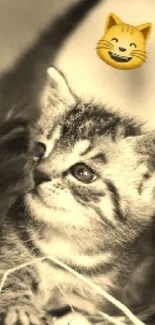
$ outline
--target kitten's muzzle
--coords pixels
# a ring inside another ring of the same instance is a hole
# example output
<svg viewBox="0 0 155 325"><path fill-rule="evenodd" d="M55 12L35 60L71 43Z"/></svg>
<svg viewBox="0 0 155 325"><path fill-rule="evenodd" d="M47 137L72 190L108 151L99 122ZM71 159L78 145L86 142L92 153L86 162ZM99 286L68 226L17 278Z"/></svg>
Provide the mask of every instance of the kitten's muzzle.
<svg viewBox="0 0 155 325"><path fill-rule="evenodd" d="M51 181L51 178L49 176L42 172L36 169L34 172L34 179L35 187L39 186L40 185L45 182Z"/></svg>

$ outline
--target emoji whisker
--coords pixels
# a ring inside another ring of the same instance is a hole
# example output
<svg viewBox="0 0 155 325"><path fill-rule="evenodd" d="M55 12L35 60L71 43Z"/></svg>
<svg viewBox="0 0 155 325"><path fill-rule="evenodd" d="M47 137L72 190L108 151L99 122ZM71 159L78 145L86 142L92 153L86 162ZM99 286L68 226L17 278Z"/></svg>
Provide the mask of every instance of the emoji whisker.
<svg viewBox="0 0 155 325"><path fill-rule="evenodd" d="M112 43L109 41L104 39L100 39L99 41L103 41L108 43Z"/></svg>
<svg viewBox="0 0 155 325"><path fill-rule="evenodd" d="M100 46L96 47L96 49L112 49L110 47L104 46Z"/></svg>
<svg viewBox="0 0 155 325"><path fill-rule="evenodd" d="M140 50L136 50L135 48L134 52L137 52L146 53L146 51Z"/></svg>
<svg viewBox="0 0 155 325"><path fill-rule="evenodd" d="M144 60L146 58L142 56L137 53L136 53L131 56L136 57L138 57Z"/></svg>
<svg viewBox="0 0 155 325"><path fill-rule="evenodd" d="M100 43L106 43L112 46L114 45L110 42L105 40L99 40Z"/></svg>
<svg viewBox="0 0 155 325"><path fill-rule="evenodd" d="M146 61L146 58L142 57L137 54L135 54L131 56L136 57L138 58L144 62Z"/></svg>
<svg viewBox="0 0 155 325"><path fill-rule="evenodd" d="M132 57L134 55L138 55L144 58L147 58L148 56L146 54L138 52L138 53L134 51L132 51L131 53Z"/></svg>
<svg viewBox="0 0 155 325"><path fill-rule="evenodd" d="M101 42L97 43L97 46L106 46L110 48L111 50L113 47L113 46L109 44L103 43L99 43Z"/></svg>
<svg viewBox="0 0 155 325"><path fill-rule="evenodd" d="M140 54L145 56L146 54L146 52L138 51L134 50L130 53L135 53Z"/></svg>

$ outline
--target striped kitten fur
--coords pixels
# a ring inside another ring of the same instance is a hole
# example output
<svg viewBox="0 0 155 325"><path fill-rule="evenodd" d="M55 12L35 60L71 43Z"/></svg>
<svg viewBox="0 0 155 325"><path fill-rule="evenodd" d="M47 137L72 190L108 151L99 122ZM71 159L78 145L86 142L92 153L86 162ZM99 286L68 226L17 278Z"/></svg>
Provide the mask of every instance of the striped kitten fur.
<svg viewBox="0 0 155 325"><path fill-rule="evenodd" d="M5 130L7 135L7 128L10 137L12 131L16 133L16 127L18 132L20 120L23 129L23 123L29 127L34 126L40 115L40 106L45 105L44 100L45 97L44 92L48 93L49 86L47 85L45 92L44 90L47 78L47 69L54 60L58 52L65 41L86 16L101 0L80 0L71 5L67 10L57 17L52 22L48 29L44 31L34 45L23 54L12 68L11 70L5 72L0 78L0 129ZM53 87L53 91L52 95L55 100L53 104L53 114L55 117L56 109L61 109L62 105L70 106L70 103L63 100L63 95L59 101L55 89L55 83L50 82L50 87ZM1 211L0 224L4 219L8 209L7 204L5 204L5 200L3 200L3 208ZM0 167L2 164L2 176L5 166L3 156L1 153L2 158L0 158ZM17 198L17 194L10 199L12 203ZM16 174L15 168L19 163L13 166L13 168ZM6 192L5 196L7 196L7 186L6 188ZM62 88L60 92L64 92ZM5 160L7 163L7 155ZM27 133L27 131L22 130Z"/></svg>
<svg viewBox="0 0 155 325"><path fill-rule="evenodd" d="M9 168L5 164L5 157L0 161L3 168L1 176L0 174L2 194L8 186L10 197L15 192L19 199L11 206L3 224L1 228L0 269L1 278L6 270L21 264L32 261L36 258L52 255L101 286L116 298L125 303L139 315L144 315L154 301L152 297L148 296L147 305L136 301L133 293L134 307L130 298L135 279L140 268L145 275L149 272L144 264L146 258L153 262L154 250L155 177L154 149L155 145L155 133L143 133L140 126L130 119L122 117L109 111L102 105L83 102L72 94L63 76L52 67L48 72L48 79L43 98L40 117L35 126L35 131L27 129L27 125L14 124L14 129L6 123L1 139L0 145L7 151L7 161ZM46 319L55 314L58 309L67 310L69 304L76 310L88 317L91 324L95 324L95 317L100 310L114 316L119 315L118 311L102 297L65 270L47 259L23 268L9 275L4 284L1 294L0 306L1 324L9 325L26 324L31 325L46 324ZM53 106L65 112L59 116L53 125ZM6 174L5 168L10 172L11 178L2 176ZM23 190L26 194L21 193L21 181ZM18 174L15 164L19 164ZM52 85L50 93L50 84L55 85L55 90ZM6 194L6 205L9 198ZM68 111L65 104L69 103ZM144 320L147 324L148 315Z"/></svg>
<svg viewBox="0 0 155 325"><path fill-rule="evenodd" d="M3 76L0 81L0 111L1 115L0 136L0 205L1 212L0 245L0 274L1 280L5 271L23 263L30 262L39 257L54 256L95 282L128 306L148 324L152 316L154 308L153 284L155 275L151 271L154 266L154 191L154 133L142 133L141 127L131 120L110 112L102 105L83 102L72 93L64 77L56 69L51 69L46 73L47 68L66 38L84 17L99 1L85 0L79 2L64 15L55 21L32 49L21 58L14 68ZM103 311L115 316L118 312L100 296L65 271L48 260L24 268L9 275L4 284L0 299L0 325L44 325L52 322L50 316L67 312L69 303L94 325L97 311ZM148 287L152 291L148 295Z"/></svg>

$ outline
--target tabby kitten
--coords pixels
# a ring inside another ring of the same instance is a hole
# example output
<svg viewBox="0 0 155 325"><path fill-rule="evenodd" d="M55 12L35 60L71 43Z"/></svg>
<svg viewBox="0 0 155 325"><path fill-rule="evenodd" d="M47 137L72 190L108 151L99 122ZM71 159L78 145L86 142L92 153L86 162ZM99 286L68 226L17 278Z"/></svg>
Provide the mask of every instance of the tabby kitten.
<svg viewBox="0 0 155 325"><path fill-rule="evenodd" d="M6 219L1 228L1 240L0 251L1 259L0 268L1 280L5 271L23 263L32 262L37 257L47 257L46 259L24 267L10 274L3 285L0 303L1 324L9 325L26 324L31 325L46 324L46 318L58 308L65 309L69 303L76 310L92 318L92 325L98 311L104 311L114 316L120 313L100 295L62 268L51 261L48 256L52 255L101 286L108 292L121 301L125 301L124 293L133 273L141 264L145 258L154 256L154 245L155 183L155 166L154 161L155 133L143 133L140 127L132 120L110 112L103 106L82 102L72 94L64 78L57 70L51 68L47 71L50 83L55 84L55 91L51 87L51 92L49 96L50 84L46 85L42 100L42 109L39 121L35 124L35 132L30 132L31 145L28 140L25 147L25 137L19 137L21 145L16 153L16 161L19 161L19 175L15 173L15 183L9 180L10 192L14 193L16 187L22 183L25 194L19 193L18 199L10 209ZM64 114L58 116L57 123L53 126L53 103L60 105ZM14 163L12 166L12 146L7 145L11 169L14 176ZM42 145L42 155L36 155L36 141L41 141L37 146ZM58 92L56 96L52 96L53 92ZM68 111L65 104L69 102ZM61 100L55 102L55 97ZM11 141L8 130L8 137Z"/></svg>
<svg viewBox="0 0 155 325"><path fill-rule="evenodd" d="M11 70L5 72L0 78L0 127L8 132L10 138L12 130L16 133L16 127L18 129L18 123L24 123L33 128L35 123L38 119L40 114L40 106L45 105L42 93L46 84L47 67L53 61L59 50L67 38L81 22L93 7L97 5L101 0L83 0L73 4L52 22L48 29L44 31L35 44L25 53L22 56ZM4 183L6 200L9 193L7 189L8 182L3 182L3 177L5 181L4 173L5 167L8 169L8 181L12 172L20 162L12 167L10 171L7 167L9 160L5 152L6 157L2 154L1 150L0 163L0 173L2 176L2 184ZM55 83L51 82L49 86L53 88L52 95L54 100L53 107L53 119L56 113L55 110L61 110L62 106L68 106L71 104L64 101L62 96L60 100L57 96L57 90L55 90ZM3 220L8 211L7 205L3 196L3 186L1 190L2 199L0 201L1 210L0 211L0 224ZM10 200L12 203L18 197L13 195L14 196ZM20 185L18 193L24 190L21 189L22 183ZM45 90L48 94L48 85ZM34 150L44 150L35 148ZM13 156L13 159L19 159ZM2 136L1 142L4 141ZM9 124L11 129L9 130Z"/></svg>

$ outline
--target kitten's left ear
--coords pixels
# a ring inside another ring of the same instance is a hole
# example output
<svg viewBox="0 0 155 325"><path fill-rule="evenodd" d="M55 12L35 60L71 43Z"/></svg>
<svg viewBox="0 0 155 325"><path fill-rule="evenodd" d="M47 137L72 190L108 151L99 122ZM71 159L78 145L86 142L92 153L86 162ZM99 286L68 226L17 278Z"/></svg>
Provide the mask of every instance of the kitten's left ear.
<svg viewBox="0 0 155 325"><path fill-rule="evenodd" d="M142 24L135 27L143 34L145 40L149 40L148 39L152 30L152 24L150 23L144 23L146 24Z"/></svg>
<svg viewBox="0 0 155 325"><path fill-rule="evenodd" d="M68 85L66 80L62 73L61 73L56 69L53 67L49 67L51 68L48 68L47 72L49 79L50 84L52 88L54 88L58 93L58 98L59 96L61 102L61 100L63 101L70 105L74 105L75 103L75 98L71 90Z"/></svg>

